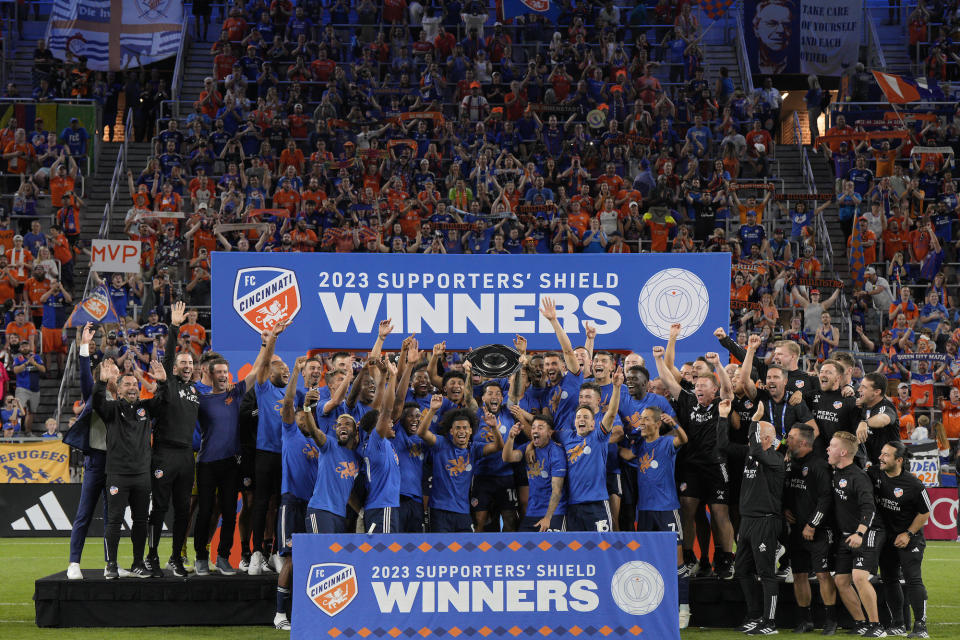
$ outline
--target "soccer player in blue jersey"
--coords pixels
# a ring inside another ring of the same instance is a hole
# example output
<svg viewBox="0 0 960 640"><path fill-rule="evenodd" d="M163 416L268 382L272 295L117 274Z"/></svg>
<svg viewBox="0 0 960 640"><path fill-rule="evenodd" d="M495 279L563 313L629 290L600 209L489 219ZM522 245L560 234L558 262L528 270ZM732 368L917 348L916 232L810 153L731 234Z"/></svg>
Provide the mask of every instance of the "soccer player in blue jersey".
<svg viewBox="0 0 960 640"><path fill-rule="evenodd" d="M522 463L529 482L529 497L526 511L518 530L528 532L565 531L566 502L564 488L567 471L566 455L562 447L553 440L554 426L550 417L542 414L534 417L530 430L531 441L514 448L514 442L521 432L521 427L518 422L511 429L502 452L502 460L507 463Z"/></svg>
<svg viewBox="0 0 960 640"><path fill-rule="evenodd" d="M274 624L278 630L290 630L289 614L291 599L292 573L292 536L296 533L304 533L307 504L311 497L316 478L319 452L314 442L300 431L296 423L305 419L301 411L299 416L295 408L297 397L297 378L303 371L305 379L314 379L316 372L307 373L307 368L319 361L301 355L295 362L293 372L289 377L281 405L282 465L281 493L278 517L279 552L284 561L278 575L277 606ZM307 394L317 394L316 389L311 389Z"/></svg>
<svg viewBox="0 0 960 640"><path fill-rule="evenodd" d="M397 381L397 367L391 362L378 359L375 363L384 376L380 386L384 391L376 408L365 414L361 420L362 429L370 429L362 448L363 470L368 490L364 507L363 522L366 533L395 533L399 531L399 507L401 476L399 457L393 445L396 436L392 415L395 398L395 385Z"/></svg>
<svg viewBox="0 0 960 640"><path fill-rule="evenodd" d="M568 336L558 320L556 305L552 299L544 297L542 301L541 314L549 321L555 332L562 350L562 356L554 352L550 352L544 355L544 370L547 376L548 387L544 395L546 407L550 411L557 429L561 432L569 429L573 422L572 418L577 411L579 388L583 381L581 367ZM566 371L562 370L565 365Z"/></svg>
<svg viewBox="0 0 960 640"><path fill-rule="evenodd" d="M355 480L359 472L360 459L357 452L358 438L358 426L356 420L348 413L339 414L329 434L318 428L312 413L302 412L306 419L297 424L317 445L319 450L317 476L307 508L306 530L313 533L346 533L346 509Z"/></svg>
<svg viewBox="0 0 960 640"><path fill-rule="evenodd" d="M502 516L504 531L516 531L518 523L518 499L513 467L505 462L501 457L492 456L479 460L476 466L473 487L473 502L476 527L477 532L485 531L491 512ZM483 384L482 405L476 416L479 423L486 414L494 416L496 421L494 426L481 425L474 437L474 442L486 443L495 441L494 430L499 431L501 439L505 438L515 422L514 417L503 402L503 390L496 381L491 380Z"/></svg>
<svg viewBox="0 0 960 640"><path fill-rule="evenodd" d="M607 442L607 460L605 481L614 531L619 530L620 500L622 494L618 450L619 444L615 441ZM607 403L602 402L602 387L592 380L581 384L579 395L579 405L589 407L594 413L596 423L598 428L609 405L609 397ZM613 425L622 429L623 424L618 415L614 419ZM607 386L612 389L612 382ZM624 388L620 389L622 396Z"/></svg>
<svg viewBox="0 0 960 640"><path fill-rule="evenodd" d="M567 531L612 531L613 527L606 485L606 470L609 442L618 442L623 436L622 427L614 426L623 376L619 369L614 376L614 388L610 403L598 426L596 419L598 412L588 405L581 405L576 411L573 421L573 428L559 429L559 437L567 457L568 465L567 469L569 506L567 512Z"/></svg>
<svg viewBox="0 0 960 640"><path fill-rule="evenodd" d="M637 461L637 474L638 500L635 521L635 531L674 531L677 536L678 587L680 608L679 621L680 629L687 628L690 616L689 603L689 578L683 561L682 540L683 536L675 478L675 466L678 448L687 443L687 436L683 429L667 414L657 407L651 406L642 410L638 420L639 430L631 433L631 449L620 449L620 456L624 459ZM664 436L660 435L660 424L672 426L673 430Z"/></svg>
<svg viewBox="0 0 960 640"><path fill-rule="evenodd" d="M500 451L503 446L503 440L496 426L496 418L487 411L484 415L484 422L493 429L494 441L486 443L470 441L477 428L476 416L469 410L458 409L447 413L435 435L431 430L429 422L421 418L417 433L426 446L433 465L430 521L432 532L439 533L471 532L473 528L470 513L469 496L476 463L484 456ZM432 411L439 411L444 399L440 395L433 395L430 407Z"/></svg>

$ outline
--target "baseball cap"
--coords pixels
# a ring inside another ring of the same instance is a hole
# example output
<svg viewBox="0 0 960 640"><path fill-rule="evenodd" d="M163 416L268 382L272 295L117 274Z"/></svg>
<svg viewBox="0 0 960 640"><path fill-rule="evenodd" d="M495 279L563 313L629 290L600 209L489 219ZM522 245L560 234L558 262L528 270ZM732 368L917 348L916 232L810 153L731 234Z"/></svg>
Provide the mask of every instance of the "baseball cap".
<svg viewBox="0 0 960 640"><path fill-rule="evenodd" d="M75 117L74 117L70 119L70 123L79 122L79 119Z"/></svg>
<svg viewBox="0 0 960 640"><path fill-rule="evenodd" d="M909 383L902 382L897 385L898 390L901 389L909 389L910 387Z"/></svg>
<svg viewBox="0 0 960 640"><path fill-rule="evenodd" d="M875 268L871 267L867 267L864 272L865 274L870 275L874 275L877 273L876 272Z"/></svg>
<svg viewBox="0 0 960 640"><path fill-rule="evenodd" d="M811 289L810 293L811 295L815 294L819 295L821 293L819 289L813 288L815 289Z"/></svg>
<svg viewBox="0 0 960 640"><path fill-rule="evenodd" d="M17 234L13 236L13 240L23 240L23 236L19 234Z"/></svg>
<svg viewBox="0 0 960 640"><path fill-rule="evenodd" d="M479 82L478 82L475 81L470 83L469 88L472 89L477 88L477 89L481 88L481 86Z"/></svg>

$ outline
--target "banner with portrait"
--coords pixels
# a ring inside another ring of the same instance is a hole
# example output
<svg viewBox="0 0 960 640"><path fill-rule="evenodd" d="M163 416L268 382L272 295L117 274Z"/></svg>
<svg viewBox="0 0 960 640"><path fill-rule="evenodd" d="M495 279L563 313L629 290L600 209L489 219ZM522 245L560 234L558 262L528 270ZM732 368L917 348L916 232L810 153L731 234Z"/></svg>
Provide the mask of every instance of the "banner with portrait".
<svg viewBox="0 0 960 640"><path fill-rule="evenodd" d="M744 37L752 72L757 75L798 74L816 74L822 76L838 76L857 62L861 32L862 3L855 0L744 0Z"/></svg>

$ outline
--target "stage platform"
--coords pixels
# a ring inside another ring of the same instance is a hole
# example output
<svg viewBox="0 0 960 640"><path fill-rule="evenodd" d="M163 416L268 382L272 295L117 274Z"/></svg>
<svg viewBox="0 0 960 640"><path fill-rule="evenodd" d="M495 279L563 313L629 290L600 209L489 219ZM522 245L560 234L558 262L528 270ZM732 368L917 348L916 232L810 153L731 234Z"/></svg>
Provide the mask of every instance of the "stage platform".
<svg viewBox="0 0 960 640"><path fill-rule="evenodd" d="M84 580L67 580L65 571L37 580L35 586L36 624L40 627L107 627L272 625L276 604L275 594L277 575L272 573L252 577L239 572L234 576L213 575L201 577L192 574L186 578L175 578L168 570L162 579L123 578L109 581L104 579L102 570L84 570ZM693 578L690 585L691 627L736 627L743 621L745 607L740 586L736 580L722 581L716 578ZM792 584L781 583L777 620L779 628L788 629L794 626L795 607ZM818 627L822 624L823 614L817 587L813 584L813 614ZM840 605L841 626L848 626L852 622ZM877 590L882 604L882 589Z"/></svg>

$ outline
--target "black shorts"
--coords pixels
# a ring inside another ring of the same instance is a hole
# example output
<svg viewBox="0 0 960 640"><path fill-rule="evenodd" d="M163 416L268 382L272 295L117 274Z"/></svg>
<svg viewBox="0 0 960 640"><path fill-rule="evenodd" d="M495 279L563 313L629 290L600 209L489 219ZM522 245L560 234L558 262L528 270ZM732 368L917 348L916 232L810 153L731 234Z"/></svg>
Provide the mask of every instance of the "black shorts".
<svg viewBox="0 0 960 640"><path fill-rule="evenodd" d="M542 518L542 516L525 516L521 521L518 530L521 532L539 532L540 530L537 524ZM548 531L553 532L559 532L566 531L566 515L554 515L551 519Z"/></svg>
<svg viewBox="0 0 960 640"><path fill-rule="evenodd" d="M512 509L516 510L518 506L516 487L513 474L506 476L475 476L473 480L471 505L474 511L495 512Z"/></svg>
<svg viewBox="0 0 960 640"><path fill-rule="evenodd" d="M423 533L425 530L425 511L422 498L400 495L399 522L399 531L402 533Z"/></svg>
<svg viewBox="0 0 960 640"><path fill-rule="evenodd" d="M696 498L708 504L727 504L729 499L729 479L725 463L701 464L685 463L680 469L679 496Z"/></svg>
<svg viewBox="0 0 960 640"><path fill-rule="evenodd" d="M637 494L638 470L636 466L632 466L625 461L621 460L621 499L623 504L628 505L635 505L637 502Z"/></svg>
<svg viewBox="0 0 960 640"><path fill-rule="evenodd" d="M793 525L791 530L788 548L792 570L795 574L823 573L833 570L835 541L833 531L828 528L818 527L815 531L813 540L805 540L802 535L803 525Z"/></svg>
<svg viewBox="0 0 960 640"><path fill-rule="evenodd" d="M612 516L610 510L608 500L567 505L566 527L568 531L581 531L604 532L613 530Z"/></svg>
<svg viewBox="0 0 960 640"><path fill-rule="evenodd" d="M606 475L606 486L608 495L613 496L613 495L622 496L623 492L621 478L621 474L619 473L608 472Z"/></svg>
<svg viewBox="0 0 960 640"><path fill-rule="evenodd" d="M514 471L514 483L517 488L529 486L529 481L526 470L525 464L521 463L512 464Z"/></svg>
<svg viewBox="0 0 960 640"><path fill-rule="evenodd" d="M283 557L291 554L292 536L297 533L306 533L306 527L307 500L303 500L290 493L283 493L281 497L281 501L277 521L278 534L281 545L279 553Z"/></svg>
<svg viewBox="0 0 960 640"><path fill-rule="evenodd" d="M850 574L855 569L863 570L876 576L879 563L879 555L885 541L885 531L872 529L863 536L861 546L856 549L852 549L846 545L846 539L850 534L840 534L838 541L835 562L835 570L837 574Z"/></svg>
<svg viewBox="0 0 960 640"><path fill-rule="evenodd" d="M676 532L678 539L678 545L682 540L682 528L679 510L660 511L642 510L636 511L635 526L635 531L640 532Z"/></svg>
<svg viewBox="0 0 960 640"><path fill-rule="evenodd" d="M255 466L256 452L255 448L242 447L239 459L239 482L241 491L253 491L255 484Z"/></svg>

